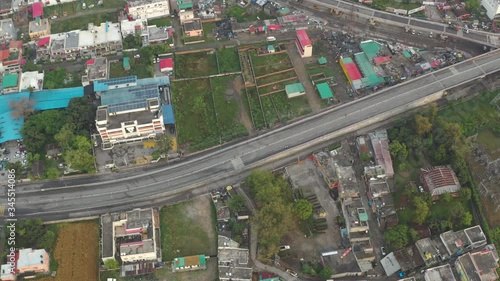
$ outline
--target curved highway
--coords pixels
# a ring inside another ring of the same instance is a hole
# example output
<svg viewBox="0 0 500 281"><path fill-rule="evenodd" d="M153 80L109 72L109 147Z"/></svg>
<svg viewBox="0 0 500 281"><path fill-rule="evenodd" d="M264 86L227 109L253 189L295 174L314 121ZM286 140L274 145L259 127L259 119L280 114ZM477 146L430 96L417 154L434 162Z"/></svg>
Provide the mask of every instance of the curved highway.
<svg viewBox="0 0 500 281"><path fill-rule="evenodd" d="M231 177L236 180L238 175L266 159L274 157L281 152L288 151L304 143L323 137L327 134L367 120L376 120L375 117L397 108L404 107L413 102L433 94L498 71L500 67L500 49L420 77L331 110L315 115L262 135L180 163L176 165L155 167L131 173L122 173L51 182L42 182L18 186L18 193L16 199L18 217L40 216L46 219L58 219L84 217L105 213L112 205L118 209L129 209L134 207L134 203L154 201L162 197L165 193L183 189L192 189L215 183L224 177Z"/></svg>

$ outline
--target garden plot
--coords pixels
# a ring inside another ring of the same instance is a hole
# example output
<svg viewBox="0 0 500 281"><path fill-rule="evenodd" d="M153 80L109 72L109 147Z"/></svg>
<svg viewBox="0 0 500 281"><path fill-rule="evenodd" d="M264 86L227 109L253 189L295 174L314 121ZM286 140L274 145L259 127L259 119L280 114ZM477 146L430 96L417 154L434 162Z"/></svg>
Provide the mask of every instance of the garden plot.
<svg viewBox="0 0 500 281"><path fill-rule="evenodd" d="M216 56L212 50L208 52L189 53L177 55L175 55L175 79L184 78L191 78L208 76L218 74L218 70Z"/></svg>
<svg viewBox="0 0 500 281"><path fill-rule="evenodd" d="M333 70L331 67L324 65L320 65L316 63L317 64L307 65L307 72L311 80L315 83L320 83L324 82L331 81L335 84L336 79L335 79Z"/></svg>
<svg viewBox="0 0 500 281"><path fill-rule="evenodd" d="M223 49L217 50L216 54L217 56L218 65L219 73L225 73L236 72L241 70L238 52L236 48L225 48Z"/></svg>

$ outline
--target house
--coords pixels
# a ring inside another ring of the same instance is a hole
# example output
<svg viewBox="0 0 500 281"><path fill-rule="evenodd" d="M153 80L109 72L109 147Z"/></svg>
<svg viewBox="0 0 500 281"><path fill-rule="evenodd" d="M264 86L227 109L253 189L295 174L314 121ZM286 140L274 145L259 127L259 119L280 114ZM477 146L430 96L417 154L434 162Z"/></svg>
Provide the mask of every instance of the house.
<svg viewBox="0 0 500 281"><path fill-rule="evenodd" d="M174 260L172 264L172 272L184 272L189 271L202 270L206 269L206 256L204 255L194 255L196 256L191 256L174 258Z"/></svg>
<svg viewBox="0 0 500 281"><path fill-rule="evenodd" d="M17 38L17 31L14 25L12 18L6 18L8 19L4 19L0 20L0 43L6 43L10 41L18 39Z"/></svg>
<svg viewBox="0 0 500 281"><path fill-rule="evenodd" d="M461 280L474 281L472 280L485 281L495 281L499 279L497 272L498 264L499 259L496 250L492 244L490 247L487 247L481 251L473 253L468 253L457 258L455 262L455 267L458 273L462 278Z"/></svg>
<svg viewBox="0 0 500 281"><path fill-rule="evenodd" d="M19 79L19 75L16 73L12 74L9 74L5 75L2 79L2 87L1 91L3 94L7 94L12 93L19 92L19 86L18 88Z"/></svg>
<svg viewBox="0 0 500 281"><path fill-rule="evenodd" d="M5 281L15 281L16 279L16 277L14 273L14 268L11 264L7 263L9 264L2 264L0 268L0 280Z"/></svg>
<svg viewBox="0 0 500 281"><path fill-rule="evenodd" d="M85 75L83 75L81 79L82 81L82 86L87 86L91 82L99 80L104 80L109 78L109 67L107 58L101 57L90 59L86 61L86 66Z"/></svg>
<svg viewBox="0 0 500 281"><path fill-rule="evenodd" d="M47 36L51 34L51 25L49 21L49 19L45 18L43 19L39 17L38 17L34 20L29 22L29 35L31 40L37 40L42 37Z"/></svg>
<svg viewBox="0 0 500 281"><path fill-rule="evenodd" d="M492 20L496 18L500 17L500 1L496 0L481 0L481 5L485 8L487 17Z"/></svg>
<svg viewBox="0 0 500 281"><path fill-rule="evenodd" d="M380 262L387 276L390 276L401 270L401 267L393 252L391 252L383 258L382 258Z"/></svg>
<svg viewBox="0 0 500 281"><path fill-rule="evenodd" d="M7 15L12 13L13 1L0 1L0 16L7 16ZM0 279L3 280L3 279L4 278Z"/></svg>
<svg viewBox="0 0 500 281"><path fill-rule="evenodd" d="M378 165L374 166L365 166L364 169L364 175L365 179L369 180L372 179L385 179L386 177L385 172L382 166ZM364 150L359 150L362 151Z"/></svg>
<svg viewBox="0 0 500 281"><path fill-rule="evenodd" d="M124 39L129 35L141 35L147 32L147 25L148 27L147 19L142 19L130 20L126 19L128 20L123 20L120 22L121 34L123 39Z"/></svg>
<svg viewBox="0 0 500 281"><path fill-rule="evenodd" d="M389 186L387 182L383 179L372 179L367 182L369 190L368 194L370 199L381 197L385 195L391 194L391 191Z"/></svg>
<svg viewBox="0 0 500 281"><path fill-rule="evenodd" d="M36 55L38 60L48 60L50 57L50 46L51 36L47 36L47 37L40 38L36 43Z"/></svg>
<svg viewBox="0 0 500 281"><path fill-rule="evenodd" d="M32 71L30 72L23 72L21 75L20 83L19 87L19 91L31 91L29 92L39 91L43 90L43 86L44 74L43 72L40 73L36 71Z"/></svg>
<svg viewBox="0 0 500 281"><path fill-rule="evenodd" d="M369 230L368 219L368 215L362 203L361 199L357 198L345 198L342 203L342 210L345 220L348 233L365 232Z"/></svg>
<svg viewBox="0 0 500 281"><path fill-rule="evenodd" d="M287 98L291 98L300 96L305 95L305 90L302 84L303 83L297 82L299 83L289 84L285 86L285 90L287 95Z"/></svg>
<svg viewBox="0 0 500 281"><path fill-rule="evenodd" d="M295 39L296 46L302 58L309 57L313 56L312 55L312 43L307 34L307 30L297 30L296 33L296 41Z"/></svg>
<svg viewBox="0 0 500 281"><path fill-rule="evenodd" d="M173 70L174 62L172 58L167 58L165 59L161 59L159 63L160 71L163 72L172 72Z"/></svg>
<svg viewBox="0 0 500 281"><path fill-rule="evenodd" d="M48 253L43 249L34 249L29 248L25 249L18 250L18 256L16 262L16 268L15 270L16 274L28 273L41 274L46 274L50 272L50 259Z"/></svg>
<svg viewBox="0 0 500 281"><path fill-rule="evenodd" d="M188 21L192 21L194 18L194 12L191 10L181 10L179 13L179 17L181 25Z"/></svg>
<svg viewBox="0 0 500 281"><path fill-rule="evenodd" d="M319 92L321 99L325 100L332 99L333 99L333 93L328 83L326 82L322 82L324 83L320 83L316 84L317 91Z"/></svg>
<svg viewBox="0 0 500 281"><path fill-rule="evenodd" d="M9 43L1 44L0 49L0 72L19 72L21 69L22 54L23 50L22 41L10 41Z"/></svg>
<svg viewBox="0 0 500 281"><path fill-rule="evenodd" d="M456 281L452 270L450 264L445 264L447 265L444 265L432 268L426 270L424 276L425 281Z"/></svg>
<svg viewBox="0 0 500 281"><path fill-rule="evenodd" d="M161 252L159 248L160 241L159 222L159 215L156 209L137 209L126 212L101 215L101 257L103 262L110 260L117 259L122 265L121 276L127 276L145 274L152 272L154 268L154 264L161 261ZM136 270L139 268L143 270Z"/></svg>
<svg viewBox="0 0 500 281"><path fill-rule="evenodd" d="M394 171L391 157L389 149L389 141L387 135L387 130L379 130L374 132L369 134L369 135L374 152L376 164L382 166L388 179L394 177Z"/></svg>
<svg viewBox="0 0 500 281"><path fill-rule="evenodd" d="M359 197L359 188L353 168L350 166L345 166L345 167L336 165L335 169L338 176L340 198L344 199L345 198L355 198Z"/></svg>
<svg viewBox="0 0 500 281"><path fill-rule="evenodd" d="M412 245L405 248L395 251L394 255L400 267L400 270L407 275L414 273L421 269L425 267L424 261L421 257L416 245Z"/></svg>
<svg viewBox="0 0 500 281"><path fill-rule="evenodd" d="M218 256L219 280L224 281L236 280L243 281L252 281L252 269L249 265L249 249L240 248L238 243L231 239L225 236L219 235L218 238Z"/></svg>
<svg viewBox="0 0 500 281"><path fill-rule="evenodd" d="M168 0L127 0L125 10L132 19L152 19L164 17L168 17L170 14L170 4Z"/></svg>
<svg viewBox="0 0 500 281"><path fill-rule="evenodd" d="M458 194L460 188L460 184L457 177L455 173L450 166L437 166L424 169L421 169L420 177L422 184L424 190L430 193L433 199L438 199L440 195L447 193Z"/></svg>
<svg viewBox="0 0 500 281"><path fill-rule="evenodd" d="M267 49L268 53L275 53L275 47L272 45L268 45Z"/></svg>
<svg viewBox="0 0 500 281"><path fill-rule="evenodd" d="M203 36L203 30L201 21L199 18L195 18L195 19L188 21L184 22L183 27L184 31L184 35L187 37L196 37Z"/></svg>
<svg viewBox="0 0 500 281"><path fill-rule="evenodd" d="M99 26L95 26L90 22L88 26L88 31L94 34L94 39L93 50L96 55L106 55L115 53L122 50L122 38L120 34L120 23L111 23L107 21L105 23L101 23Z"/></svg>
<svg viewBox="0 0 500 281"><path fill-rule="evenodd" d="M148 26L147 32L147 36L145 39L147 42L147 44L162 44L167 43L170 38L172 33L171 33L173 29L170 27L158 27L155 25L151 25L153 26Z"/></svg>
<svg viewBox="0 0 500 281"><path fill-rule="evenodd" d="M163 121L159 88L170 84L168 77L145 79L137 80L137 76L129 76L98 81L94 81L94 90L100 97L101 105L98 107L96 115L96 126L101 138L103 149L111 149L118 143L133 141L137 141L153 137L164 132L165 128Z"/></svg>

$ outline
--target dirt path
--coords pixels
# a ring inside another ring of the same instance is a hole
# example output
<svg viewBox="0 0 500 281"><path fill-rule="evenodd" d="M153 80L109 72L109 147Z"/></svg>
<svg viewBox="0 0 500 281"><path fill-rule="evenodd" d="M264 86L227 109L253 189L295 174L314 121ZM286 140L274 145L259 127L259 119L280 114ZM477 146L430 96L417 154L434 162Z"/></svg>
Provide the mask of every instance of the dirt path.
<svg viewBox="0 0 500 281"><path fill-rule="evenodd" d="M321 108L321 102L320 98L310 80L307 73L306 68L298 51L296 48L295 44L288 44L287 47L291 60L295 68L299 80L303 85L305 89L306 93L306 97L311 108L313 112L318 112Z"/></svg>
<svg viewBox="0 0 500 281"><path fill-rule="evenodd" d="M250 135L252 134L253 130L253 124L248 112L247 111L244 102L246 102L246 100L244 100L243 92L244 84L241 75L238 75L236 79L232 82L234 92L237 94L233 95L233 96L236 101L237 101L239 109L239 114L238 119L240 123L244 125Z"/></svg>

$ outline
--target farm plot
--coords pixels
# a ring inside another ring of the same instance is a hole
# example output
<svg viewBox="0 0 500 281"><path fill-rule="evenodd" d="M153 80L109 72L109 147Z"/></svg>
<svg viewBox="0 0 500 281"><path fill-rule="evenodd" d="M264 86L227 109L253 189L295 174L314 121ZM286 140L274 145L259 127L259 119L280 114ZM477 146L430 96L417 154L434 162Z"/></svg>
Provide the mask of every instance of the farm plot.
<svg viewBox="0 0 500 281"><path fill-rule="evenodd" d="M224 49L219 49L216 53L218 61L219 69L219 73L224 73L240 71L240 63L238 53L236 48L222 48Z"/></svg>
<svg viewBox="0 0 500 281"><path fill-rule="evenodd" d="M307 72L311 80L311 81L319 83L324 82L328 80L333 80L335 81L334 73L332 68L327 66L321 66L316 64L316 65L312 67L308 66Z"/></svg>
<svg viewBox="0 0 500 281"><path fill-rule="evenodd" d="M259 98L256 87L249 87L251 88L246 88L246 95L250 109L249 111L250 111L252 117L253 125L254 123L254 128L259 129L263 129L266 125L266 121L265 123L263 112L262 112Z"/></svg>
<svg viewBox="0 0 500 281"><path fill-rule="evenodd" d="M256 77L276 72L288 69L293 68L293 66L286 52L277 54L263 55L259 56L255 52L251 52L251 58L254 71Z"/></svg>
<svg viewBox="0 0 500 281"><path fill-rule="evenodd" d="M94 281L98 279L99 232L99 225L95 222L81 222L62 225L59 230L58 239L54 254L56 260L58 264L57 274L55 278L48 278L38 279L41 281L65 281L69 280Z"/></svg>
<svg viewBox="0 0 500 281"><path fill-rule="evenodd" d="M174 58L176 67L175 68L175 78L192 78L213 75L218 74L217 63L215 53L211 52L200 52L198 53L193 53L177 55L176 54Z"/></svg>

